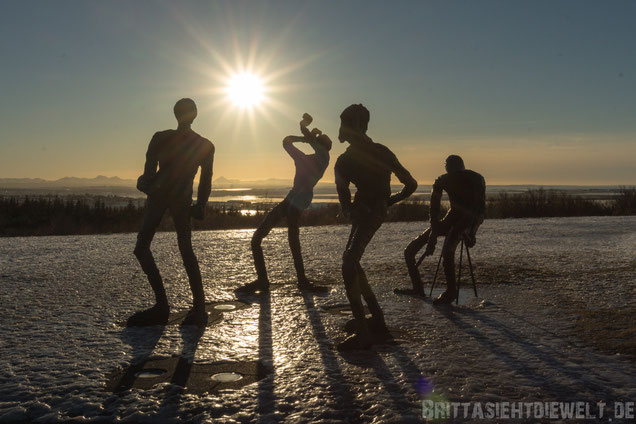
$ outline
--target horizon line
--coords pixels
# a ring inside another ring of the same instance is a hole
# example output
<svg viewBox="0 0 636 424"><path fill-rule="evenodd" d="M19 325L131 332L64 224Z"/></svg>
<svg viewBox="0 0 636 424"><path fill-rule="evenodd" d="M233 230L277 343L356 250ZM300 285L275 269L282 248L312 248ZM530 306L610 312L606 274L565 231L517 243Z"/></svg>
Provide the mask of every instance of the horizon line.
<svg viewBox="0 0 636 424"><path fill-rule="evenodd" d="M636 183L620 183L616 182L612 183L538 183L534 182L522 183L514 182L516 183L498 183L486 184L490 186L519 186L523 187L532 186L541 187L545 186L578 187L609 187L636 186ZM54 179L49 179L38 177L0 177L0 180L36 180L53 183L68 179L86 180L109 179L117 179L123 182L130 182L134 184L136 180L133 178L124 178L117 176L112 176L98 175L94 177L83 177L67 176ZM211 182L217 181L220 179L227 180L232 183L245 183L266 182L270 180L293 183L293 178L277 178L273 177L258 179L250 179L228 178L223 176L219 176ZM434 180L426 183L417 180L418 186L432 186ZM320 180L317 184L335 184L334 180ZM16 188L14 187L4 187L0 186L0 188ZM199 180L195 180L194 183L197 184ZM393 183L390 185L402 185Z"/></svg>

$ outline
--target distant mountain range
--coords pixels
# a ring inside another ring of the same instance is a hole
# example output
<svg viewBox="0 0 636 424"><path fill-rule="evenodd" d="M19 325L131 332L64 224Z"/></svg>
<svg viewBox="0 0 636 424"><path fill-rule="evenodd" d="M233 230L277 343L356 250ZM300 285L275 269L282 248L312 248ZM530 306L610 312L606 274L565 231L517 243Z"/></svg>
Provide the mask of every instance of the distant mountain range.
<svg viewBox="0 0 636 424"><path fill-rule="evenodd" d="M123 179L117 176L109 177L100 175L94 178L65 177L55 180L48 180L37 178L0 178L0 189L21 190L36 190L56 191L69 190L76 191L84 189L101 192L107 189L115 189L119 192L125 191L136 192L136 180L130 179ZM248 189L257 190L290 188L293 184L292 179L282 179L272 178L261 180L247 180L229 179L222 176L213 180L212 188L216 190L231 189ZM547 189L574 190L588 189L593 190L605 190L617 187L612 185L590 186L562 185L502 185L492 186L487 187L489 192L504 191L521 191L531 188L543 187ZM317 189L335 189L334 183L322 181L317 184ZM430 192L430 185L420 184L417 192ZM197 185L195 181L195 190Z"/></svg>
<svg viewBox="0 0 636 424"><path fill-rule="evenodd" d="M65 188L82 188L105 187L130 187L134 188L136 185L136 180L130 179L123 179L116 176L112 177L100 176L93 178L66 177L55 180L48 180L37 178L0 178L0 188L22 189ZM290 187L293 180L272 178L264 180L247 181L234 179L229 179L222 177L213 180L213 187L218 189L227 188L261 188Z"/></svg>
<svg viewBox="0 0 636 424"><path fill-rule="evenodd" d="M66 187L70 188L81 187L133 187L137 184L135 180L123 179L116 177L100 176L93 178L63 177L57 180L46 180L38 178L0 178L0 188L61 188Z"/></svg>

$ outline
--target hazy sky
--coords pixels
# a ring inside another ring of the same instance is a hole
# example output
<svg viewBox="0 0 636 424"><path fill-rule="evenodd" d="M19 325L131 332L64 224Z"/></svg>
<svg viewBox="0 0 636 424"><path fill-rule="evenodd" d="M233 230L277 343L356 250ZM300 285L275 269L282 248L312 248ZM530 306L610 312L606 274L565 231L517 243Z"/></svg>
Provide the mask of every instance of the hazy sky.
<svg viewBox="0 0 636 424"><path fill-rule="evenodd" d="M490 184L636 184L636 1L368 1L195 1L181 2L137 1L0 1L0 115L0 177L36 177L52 179L68 176L93 177L99 174L135 179L142 171L147 142L156 130L176 127L171 107L179 97L193 97L200 109L193 128L216 143L215 175L241 179L292 178L293 164L280 145L285 134L299 134L298 123L303 112L312 113L315 124L334 139L331 164L346 147L336 141L340 112L347 104L363 102L372 112L368 135L391 148L419 181L428 184L443 171L443 162L448 153L462 154L468 167L481 172ZM249 113L230 104L223 89L229 76L240 71L253 71L265 80L267 100ZM324 177L333 181L332 165Z"/></svg>

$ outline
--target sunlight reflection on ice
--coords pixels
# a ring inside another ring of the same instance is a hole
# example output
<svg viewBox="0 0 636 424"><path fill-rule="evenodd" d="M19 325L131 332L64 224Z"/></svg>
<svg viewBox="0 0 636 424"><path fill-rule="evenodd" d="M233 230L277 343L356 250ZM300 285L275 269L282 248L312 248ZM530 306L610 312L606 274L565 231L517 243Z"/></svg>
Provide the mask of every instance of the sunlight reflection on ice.
<svg viewBox="0 0 636 424"><path fill-rule="evenodd" d="M0 421L69 421L80 415L87 421L137 421L206 422L226 415L237 421L253 421L256 399L273 399L263 420L279 415L304 420L341 421L343 401L347 411L359 411L361 421L392 422L417 421L421 414L421 396L434 387L431 397L454 400L530 399L537 402L572 398L595 401L600 397L628 399L636 398L636 371L629 361L599 353L568 335L575 317L568 307L619 310L633 306L635 288L633 258L626 255L636 235L636 216L563 219L487 220L479 231L477 246L471 251L480 298L475 300L468 289L465 303L447 310L432 307L429 301L394 296L393 288L409 283L402 252L407 243L425 229L425 222L384 224L368 247L361 262L389 323L409 336L402 345L382 348L364 357L363 364L351 363L333 349L345 336L343 328L348 316L325 313L328 307L347 304L341 278L341 256L350 228L343 226L301 228L301 241L308 275L332 286L329 296L302 297L293 283L295 274L285 228L274 228L262 244L271 281L275 284L267 304L258 295L243 309L223 311L223 320L199 334L193 329L175 327L124 329L112 325L154 302L145 277L132 254L136 234L65 237L0 238L0 322L11 323L0 330L3 346L11 346L0 359L3 383L0 387ZM116 398L103 390L104 374L149 357L169 358L177 355L195 363L270 360L274 372L261 383L206 397L182 396L176 401L170 384L143 391L129 391ZM193 237L208 301L229 304L235 288L255 278L250 242L254 229L195 232ZM151 248L163 276L173 311L191 307L191 294L174 233L158 233ZM429 285L437 259L426 259L420 268L425 281Z"/></svg>

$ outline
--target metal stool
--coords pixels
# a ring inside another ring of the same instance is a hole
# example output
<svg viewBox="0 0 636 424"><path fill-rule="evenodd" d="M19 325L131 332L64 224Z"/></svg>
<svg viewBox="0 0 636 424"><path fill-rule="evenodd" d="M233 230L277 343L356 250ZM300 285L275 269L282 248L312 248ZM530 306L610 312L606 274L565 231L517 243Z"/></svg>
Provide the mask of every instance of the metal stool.
<svg viewBox="0 0 636 424"><path fill-rule="evenodd" d="M458 272L457 283L456 304L458 304L460 283L461 282L462 262L463 251L465 247L468 260L469 268L473 286L475 297L478 297L471 259L468 246L464 244L464 239L462 236L460 247L460 252L459 267ZM435 285L438 273L442 259L443 249L438 261L438 262L434 277L430 291L429 296L432 296L432 292ZM417 265L422 262L424 257L422 257Z"/></svg>

